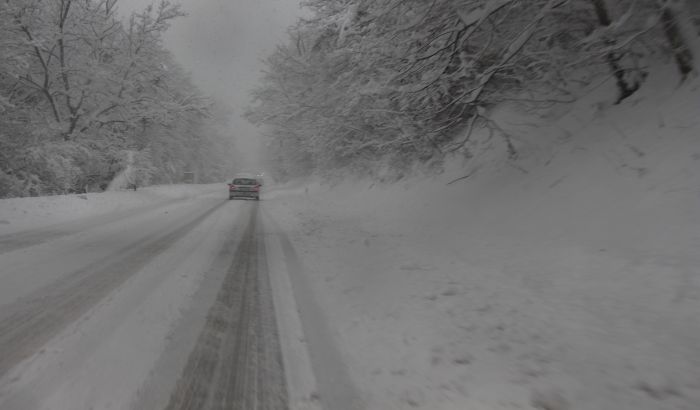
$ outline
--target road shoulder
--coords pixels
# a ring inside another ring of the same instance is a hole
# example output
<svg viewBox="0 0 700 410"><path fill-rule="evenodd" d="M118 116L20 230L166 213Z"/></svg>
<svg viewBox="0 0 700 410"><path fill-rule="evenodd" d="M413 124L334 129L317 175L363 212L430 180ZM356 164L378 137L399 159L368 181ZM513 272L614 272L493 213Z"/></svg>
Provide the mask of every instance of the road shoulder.
<svg viewBox="0 0 700 410"><path fill-rule="evenodd" d="M320 410L316 381L312 368L307 345L302 327L285 257L279 237L279 232L268 215L264 211L261 215L265 250L267 258L266 269L269 276L272 290L274 306L278 324L279 334L289 398L290 410Z"/></svg>
<svg viewBox="0 0 700 410"><path fill-rule="evenodd" d="M273 294L293 295L296 308L291 308L287 305L278 305L277 309L289 312L298 312L299 319L280 325L283 341L292 344L294 351L288 344L283 351L289 361L293 358L300 362L289 364L288 379L309 377L307 370L309 362L316 382L316 396L310 388L310 382L306 381L300 386L301 390L294 393L295 397L302 398L301 405L317 402L323 409L345 409L352 410L365 408L365 404L349 374L345 359L338 342L338 336L333 330L320 306L304 271L304 267L287 235L264 209L268 241L272 248L270 260L273 265L270 269L271 277L280 276L289 280L289 285L280 284L280 278L273 279L273 286L278 285ZM299 335L299 323L309 360L304 356L301 345L295 340L290 340L293 335ZM285 318L286 312L277 317ZM295 371L304 371L299 374L291 373Z"/></svg>

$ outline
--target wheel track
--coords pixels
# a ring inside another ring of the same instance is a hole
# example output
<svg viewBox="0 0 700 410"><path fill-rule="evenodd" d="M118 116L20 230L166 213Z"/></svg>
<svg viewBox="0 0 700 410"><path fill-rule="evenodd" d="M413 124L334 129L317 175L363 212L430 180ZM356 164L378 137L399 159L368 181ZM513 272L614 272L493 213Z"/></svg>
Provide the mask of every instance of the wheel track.
<svg viewBox="0 0 700 410"><path fill-rule="evenodd" d="M146 205L123 211L116 211L112 213L88 217L77 221L71 221L57 224L43 228L35 228L29 230L0 235L0 254L40 244L63 237L75 234L94 227L126 220L134 216L186 201L186 199L176 199L176 200Z"/></svg>
<svg viewBox="0 0 700 410"><path fill-rule="evenodd" d="M203 409L282 410L288 408L285 382L275 318L267 273L264 263L265 253L257 231L258 206L251 210L250 220L214 303L209 310L204 328L200 334L167 405L167 410L190 409Z"/></svg>
<svg viewBox="0 0 700 410"><path fill-rule="evenodd" d="M227 203L223 201L210 208L197 212L196 217L186 224L168 230L155 237L148 237L132 244L107 257L95 262L8 305L2 306L0 313L0 378L6 374L12 367L33 354L66 326L79 318L102 299L136 273L152 259L198 225L211 214Z"/></svg>
<svg viewBox="0 0 700 410"><path fill-rule="evenodd" d="M258 389L258 402L263 404L260 408L264 410L275 410L287 407L287 401L286 379L284 371L283 360L278 327L273 299L273 294L267 262L267 251L265 245L263 228L258 226L258 262L262 272L268 273L260 276L258 281L260 301L259 306L260 314L258 322L259 334L266 335L257 345L260 360L258 366L258 385L269 385L268 391ZM276 387L282 390L275 392L269 390Z"/></svg>

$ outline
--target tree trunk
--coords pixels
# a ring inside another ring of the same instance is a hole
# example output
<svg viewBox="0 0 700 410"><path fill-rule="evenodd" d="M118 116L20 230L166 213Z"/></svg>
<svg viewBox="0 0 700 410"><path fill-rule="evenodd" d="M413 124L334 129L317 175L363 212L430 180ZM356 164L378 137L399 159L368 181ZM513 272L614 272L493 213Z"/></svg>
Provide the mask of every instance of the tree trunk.
<svg viewBox="0 0 700 410"><path fill-rule="evenodd" d="M676 13L680 10L671 6L672 1L666 0L661 2L661 20L664 32L683 80L693 71L693 55L686 40L683 36Z"/></svg>
<svg viewBox="0 0 700 410"><path fill-rule="evenodd" d="M699 29L693 20L693 10L690 5L692 4L696 4L697 0L690 2L686 0L676 0L672 2L677 24L681 35L691 56L692 66L695 73L700 72L700 34Z"/></svg>
<svg viewBox="0 0 700 410"><path fill-rule="evenodd" d="M629 84L625 77L626 71L620 64L621 56L618 52L612 51L606 54L605 59L611 70L615 78L619 94L615 104L617 104L630 96L639 89L640 84L637 80L633 84ZM605 0L591 0L597 15L600 25L607 28L612 22L610 18ZM611 48L615 45L615 39L606 38L605 44Z"/></svg>

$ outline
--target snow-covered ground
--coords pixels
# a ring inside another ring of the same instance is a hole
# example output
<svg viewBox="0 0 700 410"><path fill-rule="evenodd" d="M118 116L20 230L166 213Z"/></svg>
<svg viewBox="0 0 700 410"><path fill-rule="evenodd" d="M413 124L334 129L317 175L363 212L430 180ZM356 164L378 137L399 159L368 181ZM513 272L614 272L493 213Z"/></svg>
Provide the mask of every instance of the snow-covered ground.
<svg viewBox="0 0 700 410"><path fill-rule="evenodd" d="M407 178L392 185L349 180L330 186L309 182L266 187L262 203L270 273L287 306L296 305L280 289L313 299L368 410L402 409L683 410L700 409L700 170L700 96L697 83L677 90L657 82L621 106L605 106L603 94L592 95L575 106L533 122L532 115L504 106L495 115L512 136L520 158L507 163L501 140L475 137L470 149L480 154L477 160L453 160L440 176ZM39 397L47 408L127 408L162 351L171 332L214 263L218 250L236 228L237 210L248 205L229 200L220 210L143 267L75 324L47 343L47 348L14 370L24 377L7 377L7 401L19 408ZM96 194L0 200L0 235L63 224L70 226L92 218L91 222L67 231L83 233L38 245L40 261L28 259L22 250L1 256L19 278L22 267L11 258L51 270L51 262L61 258L61 247L84 247L89 257L94 237L126 242L126 230L148 228L158 233L219 200L225 201L225 184L206 186L166 186ZM320 379L311 376L295 315L278 311L287 352L294 352L293 365L305 373L292 388L292 399L301 401ZM298 266L284 266L283 246L270 233L278 229L288 237L298 257ZM310 294L298 294L298 275L303 275ZM129 218L130 225L120 223L119 214ZM296 300L301 310L310 303Z"/></svg>
<svg viewBox="0 0 700 410"><path fill-rule="evenodd" d="M290 235L313 290L369 409L440 409L647 410L700 408L700 127L698 82L682 89L671 89L658 80L622 106L603 106L603 94L592 95L566 111L532 124L532 117L507 107L497 113L501 126L510 131L521 157L507 166L499 139L476 139L471 149L482 153L479 160L453 164L440 176L407 179L390 186L360 181L339 183L331 187L314 184L305 189L298 186L272 193L264 205Z"/></svg>
<svg viewBox="0 0 700 410"><path fill-rule="evenodd" d="M192 298L217 263L221 264L220 252L224 239L238 234L234 226L243 207L226 201L225 184L218 185L164 186L140 190L97 194L35 198L0 201L0 212L17 231L32 228L64 231L65 235L19 249L0 252L0 323L5 331L0 340L0 409L85 409L128 408L168 343L170 334L192 304ZM29 335L22 332L33 324L36 332ZM183 324L197 330L202 322Z"/></svg>
<svg viewBox="0 0 700 410"><path fill-rule="evenodd" d="M206 186L186 184L180 185L163 185L141 188L136 191L126 190L95 193L27 198L0 199L0 235L56 224L70 222L75 220L133 210L152 205L161 204L175 200L191 198L204 193L218 190L224 193L226 188L223 183Z"/></svg>

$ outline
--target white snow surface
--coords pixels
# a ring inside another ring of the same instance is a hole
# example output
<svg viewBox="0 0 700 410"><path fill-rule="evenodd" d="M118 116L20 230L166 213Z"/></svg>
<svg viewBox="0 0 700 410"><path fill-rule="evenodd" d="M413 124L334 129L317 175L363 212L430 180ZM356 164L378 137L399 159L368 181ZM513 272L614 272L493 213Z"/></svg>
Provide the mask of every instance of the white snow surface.
<svg viewBox="0 0 700 410"><path fill-rule="evenodd" d="M265 204L291 237L347 363L369 409L440 409L647 410L700 408L700 139L700 96L697 83L678 89L670 88L658 77L636 96L618 107L595 102L612 99L600 91L562 112L534 122L531 114L520 113L513 107L503 107L495 113L502 127L511 133L520 158L508 162L499 139L476 138L470 148L483 154L477 160L453 161L442 175L407 179L389 186L362 181L344 182L331 186L316 184L276 191ZM471 177L447 184L469 173Z"/></svg>
<svg viewBox="0 0 700 410"><path fill-rule="evenodd" d="M468 161L453 160L441 175L406 178L392 185L349 180L332 186L305 181L266 189L261 206L289 236L349 371L369 410L407 409L696 410L700 407L700 242L700 94L697 82L675 90L659 79L619 107L596 102L612 100L601 92L535 122L531 115L506 106L493 113L511 134L520 158L507 162L500 138L475 137L469 148L481 155ZM10 378L13 408L127 408L161 352L173 324L177 322L235 219L225 208L181 240L49 343L46 349L16 369L23 377ZM223 197L222 184L166 186L94 194L0 200L0 235L135 210L145 207L209 194ZM278 246L270 246L271 270L284 270ZM59 241L38 245L47 251L59 252ZM191 208L174 204L171 219ZM114 224L92 230L119 230ZM314 384L310 376L299 383Z"/></svg>
<svg viewBox="0 0 700 410"><path fill-rule="evenodd" d="M21 198L0 199L0 235L69 222L81 219L137 209L141 207L169 202L176 200L192 198L207 192L225 191L221 184L200 185L184 184L175 184L171 185L158 185L140 188L136 191L128 190L117 190L108 192Z"/></svg>
<svg viewBox="0 0 700 410"><path fill-rule="evenodd" d="M174 327L191 304L191 298L219 251L224 238L233 230L239 208L230 206L214 214L145 264L139 271L48 342L41 350L16 366L0 380L0 409L43 409L60 410L129 408L162 352ZM74 257L80 263L113 251L94 239L114 238L114 247L118 247L121 240L140 236L128 234L144 227L164 229L173 222L187 217L200 206L209 206L218 199L225 202L225 184L157 186L139 190L80 195L0 200L0 215L9 220L13 231L54 226L97 218L96 222L80 233L0 255L0 277L4 286L0 289L0 302L8 304L64 274L71 271ZM85 249L81 255L64 251L75 246ZM130 216L124 220L109 220L114 214ZM149 230L143 229L143 235L149 235ZM150 205L157 206L144 211Z"/></svg>

